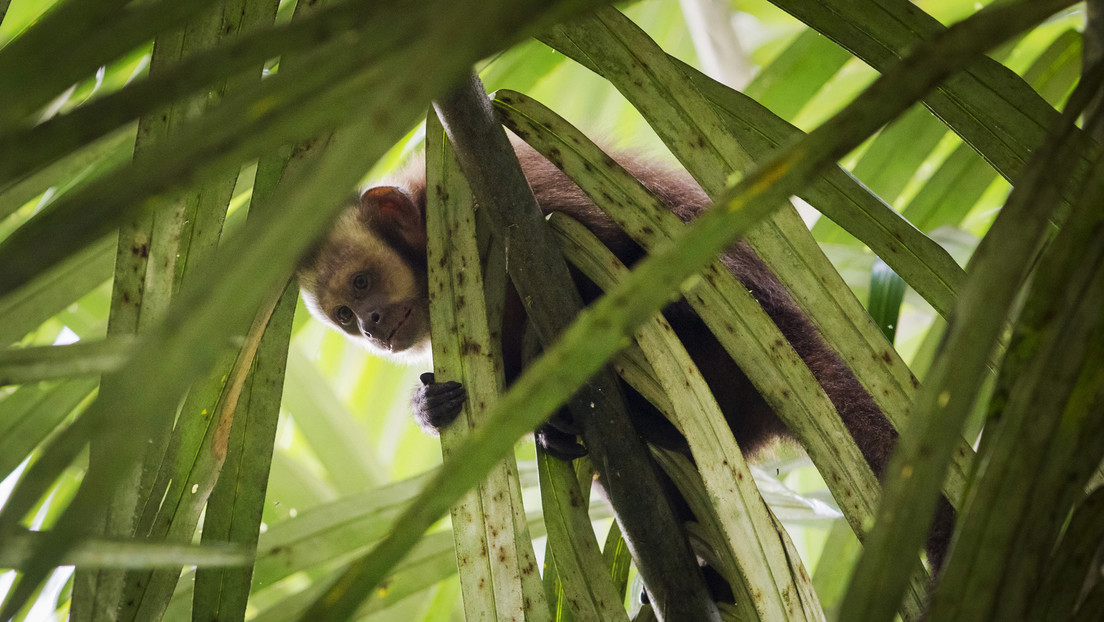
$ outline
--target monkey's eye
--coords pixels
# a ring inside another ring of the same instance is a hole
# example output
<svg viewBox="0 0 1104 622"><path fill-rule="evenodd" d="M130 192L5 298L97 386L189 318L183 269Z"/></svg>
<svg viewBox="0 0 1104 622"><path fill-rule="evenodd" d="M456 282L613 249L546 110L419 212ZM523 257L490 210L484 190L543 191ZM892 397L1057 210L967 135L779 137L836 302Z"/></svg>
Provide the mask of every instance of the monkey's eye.
<svg viewBox="0 0 1104 622"><path fill-rule="evenodd" d="M366 272L360 272L353 276L352 283L354 288L359 291L363 291L369 288L370 282L370 278Z"/></svg>
<svg viewBox="0 0 1104 622"><path fill-rule="evenodd" d="M346 306L340 306L335 313L336 318L340 324L345 325L349 324L353 319L353 312Z"/></svg>

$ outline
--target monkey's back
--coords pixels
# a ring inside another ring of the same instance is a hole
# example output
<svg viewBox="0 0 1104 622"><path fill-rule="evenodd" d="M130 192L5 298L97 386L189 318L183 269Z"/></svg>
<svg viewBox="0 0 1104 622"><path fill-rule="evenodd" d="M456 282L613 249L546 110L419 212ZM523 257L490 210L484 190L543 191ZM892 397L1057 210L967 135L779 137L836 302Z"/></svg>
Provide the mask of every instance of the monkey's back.
<svg viewBox="0 0 1104 622"><path fill-rule="evenodd" d="M746 287L780 329L830 398L874 473L882 475L897 437L895 430L841 358L824 342L817 330L774 275L747 244L741 241L728 248L721 256L722 263ZM665 307L663 312L710 387L742 451L751 455L775 438L788 436L788 431L744 373L684 299ZM585 225L629 267L642 258L646 252L627 235L564 173L526 144L515 142L519 160L543 213L562 212ZM613 157L684 221L692 220L711 203L690 175L622 153ZM684 442L671 424L634 390L625 391L642 436L669 447L684 447ZM510 292L502 332L507 381L512 381L520 371L524 312L515 292ZM944 499L928 542L929 558L939 567L949 539L955 513ZM424 208L425 190L424 168L418 163L407 169L408 188ZM572 272L587 304L602 293L578 272Z"/></svg>

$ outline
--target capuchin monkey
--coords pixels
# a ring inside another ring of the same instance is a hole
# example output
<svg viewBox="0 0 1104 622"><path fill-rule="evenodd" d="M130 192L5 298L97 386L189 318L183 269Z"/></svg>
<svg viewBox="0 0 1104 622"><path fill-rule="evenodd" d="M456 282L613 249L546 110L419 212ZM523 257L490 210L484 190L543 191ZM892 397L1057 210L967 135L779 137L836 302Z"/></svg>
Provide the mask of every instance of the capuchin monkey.
<svg viewBox="0 0 1104 622"><path fill-rule="evenodd" d="M369 188L340 217L332 230L302 261L297 274L306 306L318 319L375 352L406 362L428 359L430 338L426 254L426 180L421 161L410 164L391 184ZM720 260L764 308L825 390L873 471L881 477L898 434L839 356L829 348L774 275L744 242L726 249ZM750 456L775 439L789 437L785 426L685 300L668 305L664 313L709 385L741 449ZM562 212L584 224L630 267L646 253L556 167L522 142L514 147L542 212ZM684 221L690 221L711 202L690 176L624 156L617 160ZM456 419L466 395L457 382L437 383L428 372L414 396L414 419L431 434ZM672 425L635 391L625 390L635 424L645 440L669 447L685 447L685 442ZM524 312L516 293L509 287L502 332L504 366L508 383L520 373ZM584 454L569 414L559 413L536 432L537 443L553 455L568 459ZM953 508L943 499L927 544L929 560L939 569L947 548L954 517ZM601 291L579 274L573 273L586 303L598 297Z"/></svg>

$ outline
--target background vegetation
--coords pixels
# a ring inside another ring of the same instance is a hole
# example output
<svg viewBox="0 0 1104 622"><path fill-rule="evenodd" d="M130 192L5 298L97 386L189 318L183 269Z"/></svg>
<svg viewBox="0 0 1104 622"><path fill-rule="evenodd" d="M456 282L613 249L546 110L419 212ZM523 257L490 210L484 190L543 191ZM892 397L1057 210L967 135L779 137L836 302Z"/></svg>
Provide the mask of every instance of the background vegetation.
<svg viewBox="0 0 1104 622"><path fill-rule="evenodd" d="M1040 0L950 37L941 32L990 3L958 0L648 0L602 10L598 17L552 26L602 2L363 2L54 2L0 0L0 416L0 567L6 619L290 619L312 614L393 620L508 618L547 619L611 619L638 614L624 547L603 503L591 502L589 519L571 512L576 474L519 443L498 484L525 502L482 520L512 522L517 555L462 571L492 578L495 590L481 602L460 587L454 547L479 547L479 527L454 539L443 511L581 378L526 378L472 445L455 440L455 464L439 472L441 444L410 425L408 397L420 371L370 357L309 318L285 281L297 257L357 183L384 175L441 133L422 124L429 103L476 66L510 124L560 123L512 91L524 93L564 118L548 142L579 128L606 147L627 148L690 170L714 198L771 221L754 232L757 245L905 435L863 558L855 532L873 524L877 486L846 450L779 448L753 470L760 493L790 535L771 545L772 529L743 530L736 497L714 493L732 473L695 471L671 456L660 458L708 516L692 533L736 587L739 605L722 613L736 619L914 619L928 585L916 565L926 512L941 487L961 509L960 533L929 619L1101 619L1104 591L1099 583L1104 443L1100 175L1090 98L1101 76L1082 69L1082 48L1099 49L1080 3ZM610 315L623 330L596 340L593 314L543 364L572 371L637 327L665 295L654 279L622 290L638 315ZM702 442L698 465L738 459L738 450L711 439L705 414L676 415ZM809 440L836 424L823 398L784 407ZM757 361L771 389L809 390L783 356ZM690 245L669 258L671 291L704 263ZM717 245L751 224L718 218L699 229ZM739 301L719 290L703 304L733 318ZM543 583L517 578L528 554L544 569ZM778 201L792 194L815 245ZM800 592L799 605L759 594ZM937 91L909 92L953 72ZM524 417L503 418L510 403L528 407ZM710 147L696 155L685 146L704 136ZM760 494L749 488L738 501L752 508ZM749 97L725 89L688 67L695 67ZM898 60L933 37L906 65Z"/></svg>

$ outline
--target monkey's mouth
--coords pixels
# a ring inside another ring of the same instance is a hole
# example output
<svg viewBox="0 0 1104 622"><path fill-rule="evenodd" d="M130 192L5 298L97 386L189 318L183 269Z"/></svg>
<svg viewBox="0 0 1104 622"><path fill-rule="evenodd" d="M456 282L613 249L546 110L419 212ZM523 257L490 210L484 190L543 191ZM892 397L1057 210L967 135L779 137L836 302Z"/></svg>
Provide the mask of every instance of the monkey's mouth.
<svg viewBox="0 0 1104 622"><path fill-rule="evenodd" d="M401 319L397 323L392 331L387 335L386 342L390 350L394 351L396 350L395 337L406 324L413 312L413 306L408 304L406 310ZM397 348L400 350L406 349L405 344L403 347Z"/></svg>

